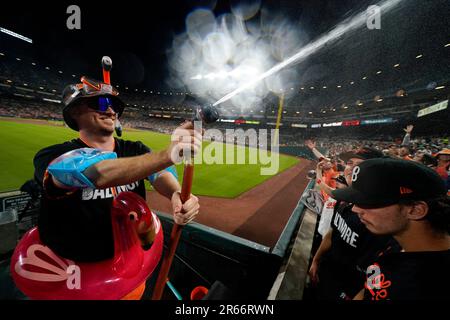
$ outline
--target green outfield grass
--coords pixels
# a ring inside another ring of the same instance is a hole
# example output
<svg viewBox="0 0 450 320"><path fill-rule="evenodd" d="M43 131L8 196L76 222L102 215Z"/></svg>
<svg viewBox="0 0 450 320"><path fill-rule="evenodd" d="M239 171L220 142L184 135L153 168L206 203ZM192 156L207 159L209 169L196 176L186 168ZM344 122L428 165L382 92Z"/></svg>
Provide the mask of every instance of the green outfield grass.
<svg viewBox="0 0 450 320"><path fill-rule="evenodd" d="M18 189L25 181L33 177L33 158L37 151L44 147L66 141L77 137L77 133L65 127L4 121L0 119L0 191L6 191ZM268 167L260 164L247 164L243 165L233 164L198 164L195 169L193 189L194 194L210 196L233 198L272 177L259 174L261 167ZM167 146L170 140L170 136L154 132L133 130L124 130L123 139L135 141L139 140L154 150L160 150ZM290 156L280 155L279 160L279 173L298 163L298 159ZM226 149L234 148L235 156L241 147L226 145ZM183 168L180 164L177 168L181 182ZM248 159L249 149L245 148L246 159ZM204 142L204 148L208 146L210 142Z"/></svg>

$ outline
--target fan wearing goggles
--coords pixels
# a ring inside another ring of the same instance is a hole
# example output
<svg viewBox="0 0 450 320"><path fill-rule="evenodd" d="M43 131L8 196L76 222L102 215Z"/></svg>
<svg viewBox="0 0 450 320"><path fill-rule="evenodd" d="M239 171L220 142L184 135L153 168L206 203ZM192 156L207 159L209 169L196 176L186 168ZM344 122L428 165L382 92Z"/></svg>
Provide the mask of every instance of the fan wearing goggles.
<svg viewBox="0 0 450 320"><path fill-rule="evenodd" d="M145 198L144 179L148 179L156 191L170 200L173 208L174 219L177 224L185 224L193 220L199 211L198 197L193 196L183 204L180 195L181 188L172 159L173 150L182 150L189 148L194 155L201 146L201 134L195 131L191 122L186 122L179 127L184 137L170 143L165 150L153 152L140 141L135 142L114 138L115 125L125 109L125 105L119 97L119 92L109 84L82 77L81 83L67 86L63 93L63 112L64 120L68 127L79 132L79 138L61 144L48 147L38 152L34 159L36 179L42 184L47 193L46 202L68 196L73 198L69 201L75 201L74 197L81 197L79 203L81 207L88 205L83 199L83 193L86 199L97 199L110 194L106 190L119 190L125 186ZM93 197L87 197L91 189ZM84 192L77 192L81 189L89 189Z"/></svg>
<svg viewBox="0 0 450 320"><path fill-rule="evenodd" d="M95 188L94 184L84 173L85 170L99 162L109 159L116 159L118 155L114 152L106 152L99 149L91 148L80 148L66 153L57 158L49 165L48 170L55 180L56 184L60 183L60 187L73 188ZM70 116L80 120L76 122L82 122L84 128L88 128L91 134L97 134L100 136L110 136L116 128L115 124L117 123L119 114L123 111L122 105L110 97L106 96L94 96L83 100L83 103L74 108L70 112ZM178 178L176 170L173 165L160 171L153 173L147 177L152 184L162 175L166 173L170 174L176 179ZM89 136L86 140L90 140Z"/></svg>

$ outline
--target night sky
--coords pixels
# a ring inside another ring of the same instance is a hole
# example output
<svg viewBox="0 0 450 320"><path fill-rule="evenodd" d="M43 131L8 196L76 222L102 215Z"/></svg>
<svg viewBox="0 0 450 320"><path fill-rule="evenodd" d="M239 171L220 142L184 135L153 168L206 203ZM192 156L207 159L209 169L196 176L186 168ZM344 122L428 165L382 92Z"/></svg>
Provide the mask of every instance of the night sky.
<svg viewBox="0 0 450 320"><path fill-rule="evenodd" d="M188 13L198 7L212 8L216 16L230 11L231 1L191 1L175 0L153 1L130 1L108 3L104 1L42 1L31 3L12 2L0 11L0 26L16 32L33 39L33 44L31 50L36 58L44 63L52 63L68 69L78 68L82 70L67 70L72 72L83 73L96 72L99 57L110 54L116 66L115 75L121 81L131 85L154 86L164 78L166 65L166 51L169 47L174 36L183 32L185 28L185 19ZM293 21L301 21L311 39L329 29L350 12L359 8L364 8L364 1L356 0L334 1L306 0L308 1L263 1L262 6L267 9L287 16ZM81 30L68 30L66 26L67 15L66 10L70 4L78 4L81 10ZM29 55L30 46L24 46ZM128 65L123 71L119 65Z"/></svg>
<svg viewBox="0 0 450 320"><path fill-rule="evenodd" d="M175 36L185 31L185 17L197 7L211 8L216 16L229 12L233 1L184 1L180 0L146 1L129 0L121 2L91 1L36 1L32 4L16 2L10 3L0 11L0 26L34 39L31 45L0 34L0 49L19 55L24 52L41 63L55 66L66 74L91 75L95 78L100 78L100 58L105 55L111 56L114 62L113 71L114 83L137 88L164 88L167 71L167 53ZM353 102L362 97L371 97L404 88L413 90L426 87L429 82L449 81L450 51L442 46L450 41L448 18L450 11L450 2L446 0L405 0L402 9L382 21L383 29L345 37L338 43L324 49L296 67L300 69L303 83L307 86L321 87L325 84L330 88L343 83L356 82L352 88L305 95L295 103L307 106L334 106ZM262 2L262 8L283 16L297 27L302 29L311 41L333 28L337 23L377 2L366 0L306 0L302 1L275 0ZM68 30L66 26L67 15L66 10L69 4L78 4L81 9L81 30ZM402 71L391 68L396 63L402 63ZM420 53L424 53L424 58L419 61L414 58ZM378 69L384 71L379 77L374 76ZM370 75L367 81L360 81L363 75Z"/></svg>

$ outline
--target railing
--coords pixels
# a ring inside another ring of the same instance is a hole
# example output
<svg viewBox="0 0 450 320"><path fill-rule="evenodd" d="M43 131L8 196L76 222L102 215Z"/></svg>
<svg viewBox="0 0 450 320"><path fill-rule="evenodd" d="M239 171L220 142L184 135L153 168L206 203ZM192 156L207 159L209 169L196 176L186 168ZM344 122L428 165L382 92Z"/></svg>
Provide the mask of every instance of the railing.
<svg viewBox="0 0 450 320"><path fill-rule="evenodd" d="M307 279L309 262L317 220L317 214L310 210L299 200L297 207L294 210L280 238L272 252L283 258L283 262L268 297L269 300L302 300ZM311 180L305 191L314 187L315 181Z"/></svg>

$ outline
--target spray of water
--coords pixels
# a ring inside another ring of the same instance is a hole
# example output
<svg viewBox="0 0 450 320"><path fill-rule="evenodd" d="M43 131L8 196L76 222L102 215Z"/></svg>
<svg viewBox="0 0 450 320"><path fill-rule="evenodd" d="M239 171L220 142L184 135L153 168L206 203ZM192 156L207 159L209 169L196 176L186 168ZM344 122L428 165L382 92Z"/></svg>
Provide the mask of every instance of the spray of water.
<svg viewBox="0 0 450 320"><path fill-rule="evenodd" d="M345 34L350 31L365 25L367 21L367 13L364 11L337 26L328 33L304 47L295 54L274 66L270 69L226 95L212 105L216 106L227 101L247 89L252 87L262 80L276 73L286 67L302 60L321 49L324 46L329 43L338 39ZM404 0L386 0L378 4L378 5L382 13L387 13L403 1Z"/></svg>

